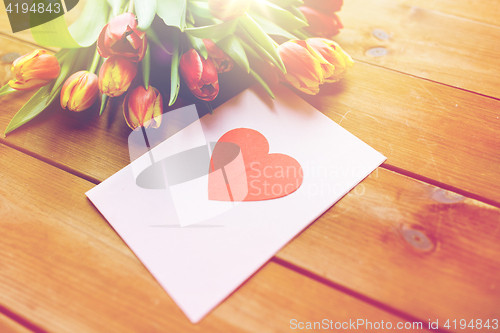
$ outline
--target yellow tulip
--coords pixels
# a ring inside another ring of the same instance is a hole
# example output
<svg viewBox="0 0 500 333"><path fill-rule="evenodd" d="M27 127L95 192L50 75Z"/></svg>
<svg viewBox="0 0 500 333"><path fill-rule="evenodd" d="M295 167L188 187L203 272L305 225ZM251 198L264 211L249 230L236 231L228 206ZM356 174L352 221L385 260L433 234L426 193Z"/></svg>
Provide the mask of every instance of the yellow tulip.
<svg viewBox="0 0 500 333"><path fill-rule="evenodd" d="M133 90L128 92L123 102L123 107L124 117L129 127L134 130L142 127L149 128L158 128L161 124L163 109L163 102L161 94L156 88L149 86L147 91L143 86L139 86Z"/></svg>
<svg viewBox="0 0 500 333"><path fill-rule="evenodd" d="M37 49L18 58L13 62L11 70L15 77L14 79L9 81L8 83L11 88L18 90L28 90L41 87L51 82L51 81L59 76L60 68L57 58L44 49Z"/></svg>
<svg viewBox="0 0 500 333"><path fill-rule="evenodd" d="M75 112L79 112L88 109L95 101L98 95L98 76L87 71L80 71L73 74L65 81L60 94L60 104L63 109L67 108L68 109Z"/></svg>
<svg viewBox="0 0 500 333"><path fill-rule="evenodd" d="M126 58L119 56L112 56L105 60L100 69L99 74L99 90L104 94L111 97L116 97L121 95L126 92L137 73L137 65Z"/></svg>
<svg viewBox="0 0 500 333"><path fill-rule="evenodd" d="M354 66L354 62L350 56L335 42L331 40L323 38L311 38L307 40L307 44L313 49L319 53L327 62L331 64L334 68L333 72L329 71L326 73L325 71L325 82L336 82L340 80L346 71Z"/></svg>

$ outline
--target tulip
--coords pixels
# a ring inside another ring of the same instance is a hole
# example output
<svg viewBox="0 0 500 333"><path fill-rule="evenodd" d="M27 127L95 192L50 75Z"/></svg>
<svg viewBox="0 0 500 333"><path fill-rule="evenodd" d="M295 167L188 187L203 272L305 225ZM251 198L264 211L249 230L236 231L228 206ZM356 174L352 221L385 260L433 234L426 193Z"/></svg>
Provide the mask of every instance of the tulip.
<svg viewBox="0 0 500 333"><path fill-rule="evenodd" d="M341 79L341 78L346 71L354 66L354 62L350 56L335 42L331 40L323 38L308 38L307 43L310 47L316 51L329 63L334 66L334 72L325 72L325 82L336 82Z"/></svg>
<svg viewBox="0 0 500 333"><path fill-rule="evenodd" d="M93 73L86 71L80 71L73 74L65 81L60 94L60 102L62 109L66 108L72 111L79 112L88 109L95 101L98 95L98 77Z"/></svg>
<svg viewBox="0 0 500 333"><path fill-rule="evenodd" d="M322 56L307 45L306 41L298 40L293 40L281 44L278 48L279 54L285 66L287 74L280 74L280 80L288 83L304 93L314 95L319 92L319 85L324 83L325 73L329 69L333 72L333 68Z"/></svg>
<svg viewBox="0 0 500 333"><path fill-rule="evenodd" d="M134 130L142 127L149 128L157 128L161 125L163 109L163 102L161 94L156 88L149 86L147 90L142 86L139 86L127 94L123 102L123 107L124 117L129 127Z"/></svg>
<svg viewBox="0 0 500 333"><path fill-rule="evenodd" d="M338 16L334 14L327 15L322 12L310 7L303 6L298 9L303 13L307 20L309 25L306 29L307 31L316 36L324 37L329 38L338 34L340 30L343 26Z"/></svg>
<svg viewBox="0 0 500 333"><path fill-rule="evenodd" d="M116 97L121 95L126 92L137 73L137 64L130 61L126 58L119 56L112 56L105 60L100 69L99 74L99 90L104 94L111 97Z"/></svg>
<svg viewBox="0 0 500 333"><path fill-rule="evenodd" d="M8 83L11 88L18 90L28 90L41 87L49 83L54 79L58 77L60 72L60 67L57 58L53 55L42 49L37 49L18 58L12 64L11 70L15 77L15 78L9 81Z"/></svg>
<svg viewBox="0 0 500 333"><path fill-rule="evenodd" d="M329 14L340 11L343 4L343 0L304 0L304 2L305 6L312 7Z"/></svg>
<svg viewBox="0 0 500 333"><path fill-rule="evenodd" d="M208 6L210 11L213 16L221 20L226 21L233 19L239 16L248 11L252 0L208 0Z"/></svg>
<svg viewBox="0 0 500 333"><path fill-rule="evenodd" d="M208 55L213 61L218 73L222 73L230 71L233 68L234 64L232 59L215 44L212 40L208 39L202 39L208 51Z"/></svg>
<svg viewBox="0 0 500 333"><path fill-rule="evenodd" d="M137 21L134 14L130 13L124 13L114 18L102 29L97 42L97 49L102 57L107 58L113 55L119 55L125 57L134 62L138 62L142 60L145 54L147 46L147 40L146 33L137 29Z"/></svg>
<svg viewBox="0 0 500 333"><path fill-rule="evenodd" d="M188 87L193 94L201 100L210 101L216 98L219 92L219 87L217 70L214 63L210 58L206 59L200 56L196 50L191 49L182 56L179 64L181 73Z"/></svg>

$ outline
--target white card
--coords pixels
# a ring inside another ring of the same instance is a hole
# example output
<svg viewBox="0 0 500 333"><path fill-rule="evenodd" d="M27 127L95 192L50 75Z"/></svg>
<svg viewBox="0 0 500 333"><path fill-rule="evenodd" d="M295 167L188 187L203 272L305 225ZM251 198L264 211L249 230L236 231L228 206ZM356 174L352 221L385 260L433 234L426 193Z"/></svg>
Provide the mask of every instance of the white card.
<svg viewBox="0 0 500 333"><path fill-rule="evenodd" d="M276 99L272 100L259 88L248 89L217 108L212 115L207 115L196 121L194 105L164 115L164 124L173 125L176 113L195 121L141 157L135 158L146 151L140 144L141 131L135 131L130 138L131 156L134 162L88 192L87 196L192 322L198 322L228 296L295 236L315 220L384 161L385 157L358 139L282 85L275 92ZM203 174L205 166L199 157L205 146L209 160L214 148L209 142L216 142L226 133L234 133L250 147L235 153L230 163L218 170ZM180 179L175 175L179 170L158 169L160 174L157 178L144 178L145 170L167 159L190 170L191 179ZM270 156L245 154L255 145L262 148L266 139L268 143ZM289 171L287 183L281 180L283 170ZM155 132L148 129L147 134L154 141ZM256 159L249 170L248 160ZM196 155L186 153L196 151L201 153ZM255 175L245 176L245 170ZM299 177L291 172L301 172ZM199 177L191 176L198 171ZM252 201L244 201L252 196Z"/></svg>

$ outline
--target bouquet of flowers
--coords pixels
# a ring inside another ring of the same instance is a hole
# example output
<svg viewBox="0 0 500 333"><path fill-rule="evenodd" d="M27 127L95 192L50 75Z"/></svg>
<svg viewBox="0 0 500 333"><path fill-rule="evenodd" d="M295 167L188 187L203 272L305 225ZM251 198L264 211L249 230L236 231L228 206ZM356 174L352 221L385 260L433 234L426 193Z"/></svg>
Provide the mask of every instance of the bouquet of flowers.
<svg viewBox="0 0 500 333"><path fill-rule="evenodd" d="M0 89L0 96L19 90L39 89L14 117L6 129L7 134L34 118L58 98L62 108L78 113L91 107L97 99L101 100L100 114L104 112L108 100L123 95L123 115L130 128L157 127L161 124L161 114L165 111L162 93L150 84L150 75L159 74L165 80L161 84L168 87L168 107L175 107L181 89L209 105L219 95L219 76L230 71L237 66L261 85L273 99L272 87L279 82L285 82L306 94L317 94L322 83L338 81L346 70L353 66L353 61L332 38L343 27L336 13L342 7L342 0L246 0L88 0L79 19L69 27L62 16L44 24L31 28L32 35L41 46L62 48L54 55L40 48L15 60L12 65L13 79Z"/></svg>

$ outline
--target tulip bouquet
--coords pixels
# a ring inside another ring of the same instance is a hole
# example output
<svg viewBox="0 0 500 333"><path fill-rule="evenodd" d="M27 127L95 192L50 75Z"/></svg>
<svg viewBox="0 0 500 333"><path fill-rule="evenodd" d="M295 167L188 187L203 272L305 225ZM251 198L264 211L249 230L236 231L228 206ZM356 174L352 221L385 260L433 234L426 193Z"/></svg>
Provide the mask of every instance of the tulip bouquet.
<svg viewBox="0 0 500 333"><path fill-rule="evenodd" d="M273 99L272 87L279 82L285 82L306 94L317 94L322 83L338 81L346 70L353 66L353 61L332 38L343 27L336 13L342 7L342 0L241 0L88 0L79 19L68 28L62 17L31 29L34 38L41 46L62 48L54 55L40 48L13 61L12 70L15 77L0 89L0 96L19 90L39 89L14 117L6 130L7 134L37 116L57 98L62 108L76 113L88 109L100 98L101 104L99 115L105 110L108 99L121 96L124 116L130 128L159 127L164 110L163 95L169 94L167 106L172 108L180 96L190 96L206 103L211 111L210 103L219 95L219 76L231 71L236 67L259 83ZM156 88L151 85L150 76L159 75L164 79Z"/></svg>

